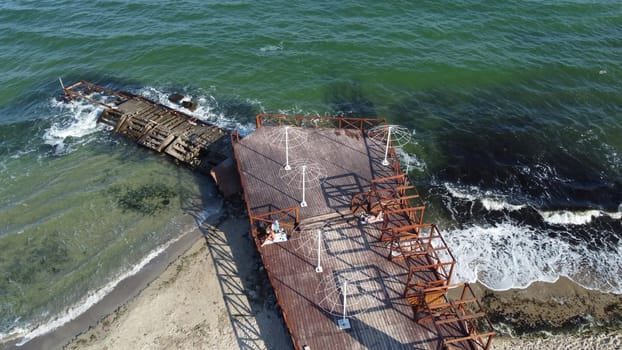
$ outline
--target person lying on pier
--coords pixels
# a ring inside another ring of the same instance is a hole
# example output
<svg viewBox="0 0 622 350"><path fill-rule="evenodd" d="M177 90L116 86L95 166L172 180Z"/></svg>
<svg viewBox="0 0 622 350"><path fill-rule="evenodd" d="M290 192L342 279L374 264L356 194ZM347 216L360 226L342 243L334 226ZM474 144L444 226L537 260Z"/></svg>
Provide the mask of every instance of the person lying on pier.
<svg viewBox="0 0 622 350"><path fill-rule="evenodd" d="M384 216L383 210L379 211L377 215L372 215L368 213L362 213L360 217L360 220L362 224L375 223L384 221L383 220L383 214Z"/></svg>

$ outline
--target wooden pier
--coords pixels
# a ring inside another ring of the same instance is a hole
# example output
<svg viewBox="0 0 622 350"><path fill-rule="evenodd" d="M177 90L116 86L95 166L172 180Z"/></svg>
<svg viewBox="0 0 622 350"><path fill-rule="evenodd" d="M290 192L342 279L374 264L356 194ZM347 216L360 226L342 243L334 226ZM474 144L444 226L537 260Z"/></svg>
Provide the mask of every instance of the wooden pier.
<svg viewBox="0 0 622 350"><path fill-rule="evenodd" d="M209 171L218 183L240 179L251 227L251 234L264 264L295 346L296 350L348 349L489 349L495 333L479 301L468 284L451 284L456 262L439 229L433 224L425 222L425 207L416 190L402 170L395 150L390 143L381 144L367 135L370 129L387 126L383 119L295 116L266 114L257 116L257 130L242 139L236 132L229 133L192 116L130 93L113 91L84 80L63 88L67 100L83 99L104 107L98 121L110 125L115 132L145 147L170 156L180 162L204 173ZM277 220L288 239L264 245L268 230ZM229 192L236 192L233 184Z"/></svg>
<svg viewBox="0 0 622 350"><path fill-rule="evenodd" d="M257 119L257 130L241 140L234 136L234 152L248 210L252 234L271 282L296 349L488 349L495 332L468 284L452 285L451 279L456 262L436 225L424 223L424 206L416 191L402 172L394 148L390 149L390 166L381 165L386 149L367 137L367 129L384 124L384 120L322 117L301 117L281 115L259 115ZM300 167L285 171L283 167L291 162L299 165L304 164L320 164L323 172L318 184L309 183L304 193L288 172L300 171ZM277 220L287 233L289 240L262 246L267 226ZM286 151L279 142L286 126L292 131L306 134L304 144ZM381 210L385 216L378 223L363 223L359 217L362 212L376 216ZM350 324L350 329L340 329L344 295L349 299L345 312ZM456 299L449 297L449 290L458 291Z"/></svg>
<svg viewBox="0 0 622 350"><path fill-rule="evenodd" d="M230 136L228 132L192 116L140 96L125 92L118 92L84 81L79 81L69 86L63 88L66 100L83 99L104 108L97 121L112 126L113 131L141 145L157 152L167 154L178 161L191 167L201 172L206 173L232 155Z"/></svg>

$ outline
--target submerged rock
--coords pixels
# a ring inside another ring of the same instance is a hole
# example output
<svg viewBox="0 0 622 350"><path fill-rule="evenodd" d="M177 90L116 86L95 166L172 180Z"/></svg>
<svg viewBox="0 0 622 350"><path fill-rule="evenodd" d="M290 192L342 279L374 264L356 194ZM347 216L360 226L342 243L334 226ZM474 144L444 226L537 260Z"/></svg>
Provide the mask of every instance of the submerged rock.
<svg viewBox="0 0 622 350"><path fill-rule="evenodd" d="M175 93L176 94L170 94L168 98L170 102L174 103L179 104L180 102L184 97L183 95Z"/></svg>
<svg viewBox="0 0 622 350"><path fill-rule="evenodd" d="M192 111L196 110L197 106L197 104L190 101L182 101L181 104L183 107Z"/></svg>

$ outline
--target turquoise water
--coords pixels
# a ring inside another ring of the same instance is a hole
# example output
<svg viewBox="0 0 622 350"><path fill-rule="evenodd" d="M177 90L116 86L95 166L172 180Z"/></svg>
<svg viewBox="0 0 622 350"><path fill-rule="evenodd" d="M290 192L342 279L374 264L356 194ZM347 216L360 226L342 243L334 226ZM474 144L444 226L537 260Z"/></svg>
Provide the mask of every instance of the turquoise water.
<svg viewBox="0 0 622 350"><path fill-rule="evenodd" d="M431 220L440 222L458 260L458 280L479 280L494 289L521 288L536 280L554 280L562 274L588 287L622 294L622 224L622 90L620 62L622 55L622 6L612 1L526 1L515 3L496 1L354 2L270 3L198 1L180 1L169 4L153 1L74 2L70 1L4 1L0 6L0 306L0 333L27 333L32 327L71 312L71 308L143 260L151 252L175 237L187 224L218 203L206 180L113 136L95 122L97 111L84 104L63 105L55 100L60 92L59 76L67 83L82 79L164 101L168 93L183 92L200 104L195 115L227 127L250 131L257 112L274 112L385 117L414 131L414 143L405 147L414 180L430 201ZM161 186L160 193L146 186L153 181ZM138 205L127 206L128 198L139 198Z"/></svg>

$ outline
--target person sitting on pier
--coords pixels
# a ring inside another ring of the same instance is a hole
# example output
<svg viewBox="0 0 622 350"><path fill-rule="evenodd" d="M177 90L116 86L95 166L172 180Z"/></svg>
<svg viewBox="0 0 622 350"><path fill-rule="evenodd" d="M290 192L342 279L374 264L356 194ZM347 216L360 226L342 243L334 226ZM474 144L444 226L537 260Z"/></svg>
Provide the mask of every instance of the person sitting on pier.
<svg viewBox="0 0 622 350"><path fill-rule="evenodd" d="M280 227L278 220L274 220L271 225L272 232L273 231L277 233L280 233L281 230Z"/></svg>
<svg viewBox="0 0 622 350"><path fill-rule="evenodd" d="M262 248L263 246L268 244L273 243L275 236L275 232L273 229L273 225L271 224L272 225L268 225L265 230L265 237L263 243L261 244Z"/></svg>
<svg viewBox="0 0 622 350"><path fill-rule="evenodd" d="M280 228L278 220L274 220L271 224L267 226L265 230L266 234L263 243L261 244L262 248L264 245L271 244L276 242L280 242L287 241L287 236L286 231Z"/></svg>
<svg viewBox="0 0 622 350"><path fill-rule="evenodd" d="M383 221L383 217L384 215L383 210L380 210L377 215L373 215L366 213L362 213L360 217L360 220L362 224L374 223L381 222Z"/></svg>

